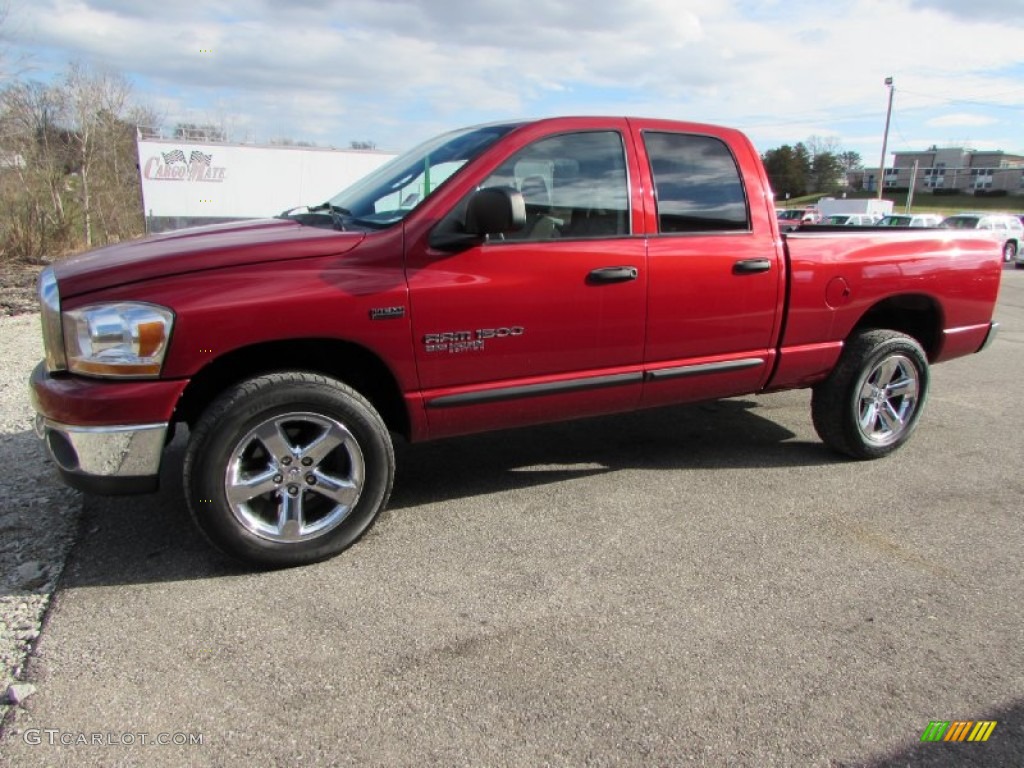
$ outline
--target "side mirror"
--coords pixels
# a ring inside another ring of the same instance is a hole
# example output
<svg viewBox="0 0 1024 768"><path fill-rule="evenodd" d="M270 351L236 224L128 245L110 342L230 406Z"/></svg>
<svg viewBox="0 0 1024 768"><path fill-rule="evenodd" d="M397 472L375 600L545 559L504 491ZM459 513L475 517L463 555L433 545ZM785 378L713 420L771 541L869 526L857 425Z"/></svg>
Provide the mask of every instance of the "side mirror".
<svg viewBox="0 0 1024 768"><path fill-rule="evenodd" d="M482 243L488 235L502 234L524 229L526 221L525 202L521 192L512 187L490 187L474 191L466 203L465 222L460 222L457 217L449 217L442 221L431 234L429 243L431 247L440 250L455 251Z"/></svg>
<svg viewBox="0 0 1024 768"><path fill-rule="evenodd" d="M483 235L501 234L524 229L526 222L525 202L522 193L511 187L490 187L475 191L468 201L466 216L466 232Z"/></svg>

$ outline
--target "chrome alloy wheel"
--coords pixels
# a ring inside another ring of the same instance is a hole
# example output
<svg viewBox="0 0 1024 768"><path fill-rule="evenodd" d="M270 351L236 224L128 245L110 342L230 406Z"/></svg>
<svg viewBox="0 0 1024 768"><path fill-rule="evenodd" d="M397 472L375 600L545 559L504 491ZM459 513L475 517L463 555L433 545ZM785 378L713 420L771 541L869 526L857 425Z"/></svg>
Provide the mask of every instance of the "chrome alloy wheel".
<svg viewBox="0 0 1024 768"><path fill-rule="evenodd" d="M342 423L319 414L306 412L293 412L271 417L250 430L236 445L227 464L224 480L224 490L232 513L240 524L257 536L274 542L295 543L321 536L343 522L359 500L365 477L364 457L357 440Z"/></svg>
<svg viewBox="0 0 1024 768"><path fill-rule="evenodd" d="M917 407L920 387L920 372L911 359L903 355L893 355L884 358L866 375L859 389L858 401L858 427L865 440L876 445L883 446L897 441L912 422Z"/></svg>

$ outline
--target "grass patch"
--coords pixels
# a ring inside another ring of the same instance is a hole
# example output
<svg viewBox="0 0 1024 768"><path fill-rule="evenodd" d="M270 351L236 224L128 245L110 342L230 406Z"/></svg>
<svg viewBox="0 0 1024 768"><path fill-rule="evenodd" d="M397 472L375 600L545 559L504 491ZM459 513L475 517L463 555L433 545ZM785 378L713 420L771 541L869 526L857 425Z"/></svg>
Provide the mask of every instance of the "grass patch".
<svg viewBox="0 0 1024 768"><path fill-rule="evenodd" d="M911 211L915 213L932 213L945 216L967 211L994 211L1014 213L1024 213L1024 196L1014 195L1003 197L978 197L966 194L956 195L934 195L926 191L915 191L912 203ZM842 198L842 192L829 195L823 194L810 195L783 201L776 201L776 207L794 208L816 203L822 197L830 197ZM886 193L883 199L893 200L893 213L903 213L906 209L907 192ZM845 199L874 199L877 193L868 192L847 191Z"/></svg>

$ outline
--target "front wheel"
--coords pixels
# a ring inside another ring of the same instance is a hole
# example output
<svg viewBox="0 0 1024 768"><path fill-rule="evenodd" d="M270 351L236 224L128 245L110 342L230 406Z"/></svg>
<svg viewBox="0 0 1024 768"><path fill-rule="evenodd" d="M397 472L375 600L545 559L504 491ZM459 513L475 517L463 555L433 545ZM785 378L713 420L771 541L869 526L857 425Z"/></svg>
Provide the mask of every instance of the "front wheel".
<svg viewBox="0 0 1024 768"><path fill-rule="evenodd" d="M394 457L390 436L380 416L361 395L340 382L310 373L288 372L257 377L231 388L215 401L201 417L191 437L184 464L184 480L190 510L199 529L217 547L238 559L262 566L277 567L310 563L333 556L355 542L372 524L389 498L394 476Z"/></svg>
<svg viewBox="0 0 1024 768"><path fill-rule="evenodd" d="M858 459L875 459L889 454L906 442L916 426L926 400L929 382L929 369L926 355L918 342L902 333L889 330L871 330L859 333L848 341L836 367L826 380L814 388L812 398L812 417L817 434L831 449Z"/></svg>
<svg viewBox="0 0 1024 768"><path fill-rule="evenodd" d="M1003 258L1004 262L1009 262L1013 261L1017 253L1017 244L1012 241L1008 241L1004 244L1003 251Z"/></svg>

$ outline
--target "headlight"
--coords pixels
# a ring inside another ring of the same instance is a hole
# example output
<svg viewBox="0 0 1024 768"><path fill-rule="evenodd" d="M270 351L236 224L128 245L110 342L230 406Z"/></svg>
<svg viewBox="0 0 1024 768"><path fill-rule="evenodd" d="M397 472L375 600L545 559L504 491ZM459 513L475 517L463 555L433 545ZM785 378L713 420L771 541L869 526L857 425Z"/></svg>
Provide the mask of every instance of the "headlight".
<svg viewBox="0 0 1024 768"><path fill-rule="evenodd" d="M87 375L111 377L154 377L159 375L173 324L173 313L165 308L145 303L111 303L90 305L63 313L63 329L68 369L73 372Z"/></svg>
<svg viewBox="0 0 1024 768"><path fill-rule="evenodd" d="M40 274L38 286L38 291L41 308L42 333L43 337L47 371L52 372L66 370L67 364L65 355L61 324L59 291L53 268L48 266Z"/></svg>

